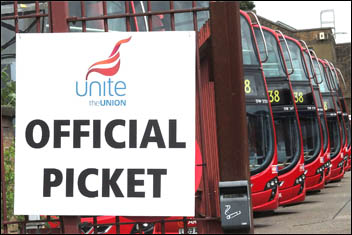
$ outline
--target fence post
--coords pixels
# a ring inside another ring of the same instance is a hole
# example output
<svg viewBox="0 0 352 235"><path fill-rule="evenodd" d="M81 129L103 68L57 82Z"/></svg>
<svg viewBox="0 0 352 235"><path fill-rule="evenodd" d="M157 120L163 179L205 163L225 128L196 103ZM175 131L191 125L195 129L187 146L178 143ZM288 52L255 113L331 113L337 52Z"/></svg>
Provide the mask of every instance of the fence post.
<svg viewBox="0 0 352 235"><path fill-rule="evenodd" d="M68 1L51 1L49 4L50 18L50 20L51 32L57 33L55 32L69 32L69 28L67 20L68 16L69 9L68 8Z"/></svg>
<svg viewBox="0 0 352 235"><path fill-rule="evenodd" d="M227 181L248 180L250 186L250 176L248 154L248 143L245 98L243 81L244 81L240 23L240 15L239 2L210 2L210 19L212 63L215 94L215 99L218 151L218 157L220 177L220 181ZM243 233L253 233L253 227L248 231L240 231ZM251 210L251 219L253 222L252 208Z"/></svg>
<svg viewBox="0 0 352 235"><path fill-rule="evenodd" d="M81 217L75 216L62 216L63 228L64 234L79 234L81 233L79 228L80 218Z"/></svg>
<svg viewBox="0 0 352 235"><path fill-rule="evenodd" d="M50 3L50 13L51 11L50 18L51 32L55 33L60 32L69 32L69 27L67 21L69 9L68 8L68 2L66 1L53 1L51 2ZM63 232L66 234L80 234L79 224L80 222L80 217L76 216L62 216L63 228Z"/></svg>

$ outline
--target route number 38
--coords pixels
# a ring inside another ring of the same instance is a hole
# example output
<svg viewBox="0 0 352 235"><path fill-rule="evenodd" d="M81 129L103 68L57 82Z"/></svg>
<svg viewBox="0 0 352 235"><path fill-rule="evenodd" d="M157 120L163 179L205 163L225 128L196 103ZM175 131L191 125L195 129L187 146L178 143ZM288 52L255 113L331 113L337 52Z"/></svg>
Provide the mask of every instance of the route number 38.
<svg viewBox="0 0 352 235"><path fill-rule="evenodd" d="M269 91L269 96L271 104L273 102L277 103L280 102L280 94L279 90L269 90L268 93Z"/></svg>

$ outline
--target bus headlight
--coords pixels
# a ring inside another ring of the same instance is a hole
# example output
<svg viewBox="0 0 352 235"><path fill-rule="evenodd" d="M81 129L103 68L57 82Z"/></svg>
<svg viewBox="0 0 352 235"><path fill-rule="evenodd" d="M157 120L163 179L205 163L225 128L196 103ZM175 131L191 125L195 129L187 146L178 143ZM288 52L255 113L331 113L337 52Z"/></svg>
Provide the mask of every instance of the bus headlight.
<svg viewBox="0 0 352 235"><path fill-rule="evenodd" d="M133 227L130 233L132 234L136 234L140 232L143 234L152 234L154 229L154 224L152 223L140 223L142 224L136 223Z"/></svg>
<svg viewBox="0 0 352 235"><path fill-rule="evenodd" d="M322 174L324 172L325 166L326 165L324 165L320 167L316 170L316 174Z"/></svg>
<svg viewBox="0 0 352 235"><path fill-rule="evenodd" d="M83 234L89 234L93 233L94 229L93 224L87 222L83 222L85 223L80 224L80 229ZM104 234L109 232L109 230L113 227L110 225L97 225L96 230L98 234Z"/></svg>
<svg viewBox="0 0 352 235"><path fill-rule="evenodd" d="M265 187L264 190L267 190L276 188L278 183L278 178L276 177L267 182Z"/></svg>
<svg viewBox="0 0 352 235"><path fill-rule="evenodd" d="M305 178L306 171L305 173L296 178L294 186L296 185L300 185L300 189L297 195L301 194L304 188Z"/></svg>
<svg viewBox="0 0 352 235"><path fill-rule="evenodd" d="M267 182L265 187L264 190L270 190L270 189L272 190L271 195L269 199L269 201L273 200L275 198L277 191L277 186L279 182L278 178L276 177Z"/></svg>
<svg viewBox="0 0 352 235"><path fill-rule="evenodd" d="M339 168L343 167L344 163L344 160L343 160L338 164L338 168Z"/></svg>
<svg viewBox="0 0 352 235"><path fill-rule="evenodd" d="M325 169L327 169L331 167L331 162L329 161L325 163Z"/></svg>
<svg viewBox="0 0 352 235"><path fill-rule="evenodd" d="M301 176L300 174L300 176L296 178L295 183L294 185L303 184L304 184L305 176L303 173Z"/></svg>

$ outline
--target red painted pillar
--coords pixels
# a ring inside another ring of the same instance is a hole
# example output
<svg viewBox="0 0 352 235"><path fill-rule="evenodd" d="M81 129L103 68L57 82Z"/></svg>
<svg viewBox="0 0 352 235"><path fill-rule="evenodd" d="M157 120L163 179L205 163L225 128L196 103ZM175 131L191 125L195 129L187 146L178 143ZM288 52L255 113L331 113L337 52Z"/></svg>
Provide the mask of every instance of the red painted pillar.
<svg viewBox="0 0 352 235"><path fill-rule="evenodd" d="M68 2L66 1L51 1L49 6L50 10L50 20L51 32L55 33L62 32L69 32L68 22L67 21L69 9L68 8ZM76 216L62 216L63 228L63 232L66 234L80 234L79 224L80 222L80 217Z"/></svg>
<svg viewBox="0 0 352 235"><path fill-rule="evenodd" d="M250 183L250 175L248 153L248 143L246 114L244 84L244 79L241 38L240 15L239 2L210 2L210 20L212 63L213 72L215 96L216 119L217 133L219 171L220 181L231 181L246 180ZM230 232L253 233L253 227L248 231L232 231Z"/></svg>
<svg viewBox="0 0 352 235"><path fill-rule="evenodd" d="M81 233L79 228L80 218L81 217L75 216L63 216L62 218L63 224L63 228L64 234L79 234Z"/></svg>
<svg viewBox="0 0 352 235"><path fill-rule="evenodd" d="M50 10L50 20L51 32L55 33L60 32L69 32L68 22L67 21L69 9L68 8L68 2L66 1L51 1L49 6Z"/></svg>

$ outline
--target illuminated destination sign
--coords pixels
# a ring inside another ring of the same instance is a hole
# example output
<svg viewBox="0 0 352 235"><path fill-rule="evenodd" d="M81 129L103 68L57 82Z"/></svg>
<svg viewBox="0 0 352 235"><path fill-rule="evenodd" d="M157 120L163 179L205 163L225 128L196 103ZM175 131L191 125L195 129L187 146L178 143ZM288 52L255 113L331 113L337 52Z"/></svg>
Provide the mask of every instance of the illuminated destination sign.
<svg viewBox="0 0 352 235"><path fill-rule="evenodd" d="M246 98L266 98L265 91L264 82L261 74L259 73L249 73L251 74L246 74L244 78L244 89Z"/></svg>
<svg viewBox="0 0 352 235"><path fill-rule="evenodd" d="M312 91L310 86L303 87L301 86L293 86L293 92L296 104L299 105L310 105L314 106L314 101Z"/></svg>
<svg viewBox="0 0 352 235"><path fill-rule="evenodd" d="M291 94L288 83L268 83L268 91L269 99L271 103L272 106L285 105L291 105L293 104L291 96Z"/></svg>

